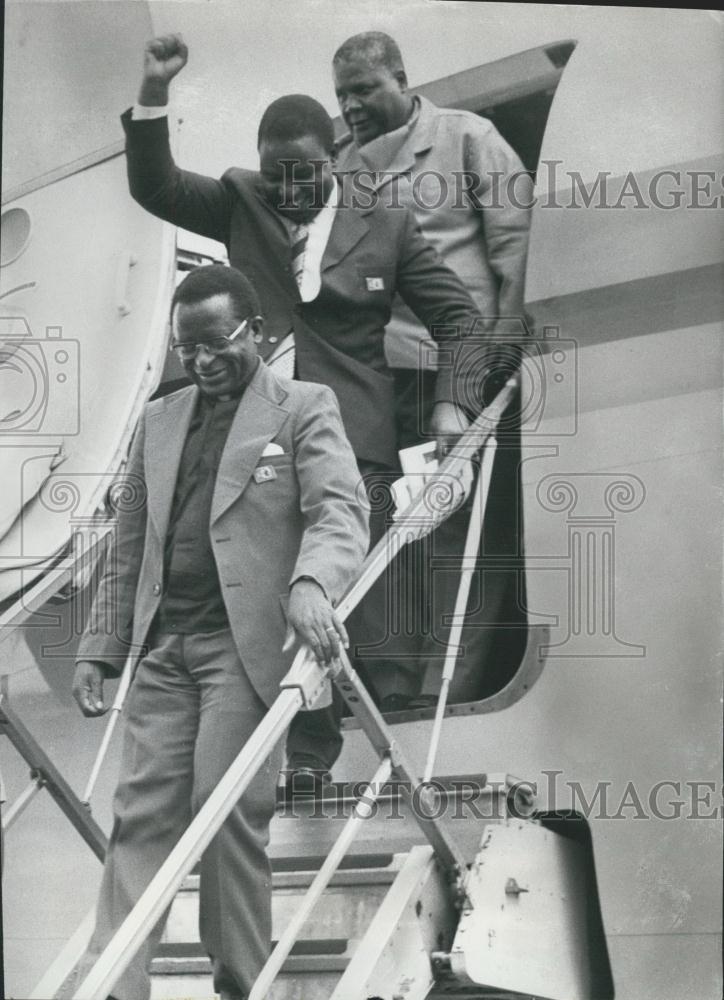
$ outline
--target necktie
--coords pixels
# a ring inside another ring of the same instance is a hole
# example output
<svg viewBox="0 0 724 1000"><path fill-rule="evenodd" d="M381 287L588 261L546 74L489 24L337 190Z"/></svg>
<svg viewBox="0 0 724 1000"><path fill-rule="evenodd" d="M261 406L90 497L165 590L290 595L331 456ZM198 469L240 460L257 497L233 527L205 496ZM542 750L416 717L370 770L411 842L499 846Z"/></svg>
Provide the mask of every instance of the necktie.
<svg viewBox="0 0 724 1000"><path fill-rule="evenodd" d="M273 367L276 373L289 378L294 378L295 370L295 357L294 334L292 330L279 345L275 352L268 360L268 364ZM308 237L308 228L304 223L294 227L291 234L291 260L292 270L297 286L301 289L304 266L304 260Z"/></svg>
<svg viewBox="0 0 724 1000"><path fill-rule="evenodd" d="M297 285L301 289L305 254L309 233L308 228L305 224L301 224L294 227L291 238L291 245L292 269Z"/></svg>

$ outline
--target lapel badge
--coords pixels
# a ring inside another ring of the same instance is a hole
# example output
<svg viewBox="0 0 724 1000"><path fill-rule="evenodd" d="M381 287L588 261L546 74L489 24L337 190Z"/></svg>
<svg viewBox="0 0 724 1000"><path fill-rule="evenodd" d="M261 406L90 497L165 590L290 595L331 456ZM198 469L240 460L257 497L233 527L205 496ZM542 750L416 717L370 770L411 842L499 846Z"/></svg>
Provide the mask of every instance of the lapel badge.
<svg viewBox="0 0 724 1000"><path fill-rule="evenodd" d="M368 291L384 291L384 281L382 277L366 277L366 286Z"/></svg>
<svg viewBox="0 0 724 1000"><path fill-rule="evenodd" d="M261 466L255 469L253 475L254 481L258 484L271 481L277 478L277 473L273 466L265 465L266 466Z"/></svg>

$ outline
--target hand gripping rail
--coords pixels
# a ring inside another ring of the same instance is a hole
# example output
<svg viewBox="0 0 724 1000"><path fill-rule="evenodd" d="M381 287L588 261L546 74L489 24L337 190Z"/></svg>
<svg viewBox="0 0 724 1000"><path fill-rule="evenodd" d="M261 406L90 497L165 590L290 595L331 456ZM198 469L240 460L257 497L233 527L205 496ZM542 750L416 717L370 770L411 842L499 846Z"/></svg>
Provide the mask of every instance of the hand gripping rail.
<svg viewBox="0 0 724 1000"><path fill-rule="evenodd" d="M301 648L283 682L279 696L194 819L75 994L74 1000L105 1000L187 876L265 760L269 746L275 744L301 706L311 707L327 685L326 672L318 665L306 647ZM430 489L437 482L461 481L465 468L490 437L514 393L516 382L513 378L463 434L434 477L366 558L360 577L337 606L337 614L344 621L405 543L428 533L452 511L430 501ZM372 781L379 786L389 771L402 781L403 795L411 801L420 784L343 650L332 678L383 761ZM445 867L457 878L465 868L465 858L440 824L412 809L412 813ZM322 892L364 815L358 809L331 852L335 865L326 865L312 885L310 903L301 902L308 911ZM276 953L270 960L267 989L285 956ZM304 920L302 915L296 915L295 925ZM284 947L290 949L292 942L284 939Z"/></svg>
<svg viewBox="0 0 724 1000"><path fill-rule="evenodd" d="M475 454L483 448L494 434L501 417L513 398L518 382L516 375L509 380L490 405L486 407L460 437L441 464L437 473L429 479L421 493L413 500L367 556L358 579L350 588L337 607L337 614L344 620L404 545L428 534L448 517L465 498L461 488L466 473ZM443 502L447 496L451 502L448 506Z"/></svg>

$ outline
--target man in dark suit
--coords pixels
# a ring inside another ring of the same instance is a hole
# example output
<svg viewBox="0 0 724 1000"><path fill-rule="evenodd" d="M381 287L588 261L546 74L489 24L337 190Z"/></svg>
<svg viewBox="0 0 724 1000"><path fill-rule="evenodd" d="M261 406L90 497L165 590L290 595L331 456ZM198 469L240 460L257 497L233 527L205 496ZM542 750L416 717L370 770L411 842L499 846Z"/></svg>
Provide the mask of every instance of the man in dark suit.
<svg viewBox="0 0 724 1000"><path fill-rule="evenodd" d="M395 294L399 293L444 350L446 362L439 367L430 424L443 449L462 432L479 403L477 384L481 375L480 343L468 348L480 316L462 284L421 235L409 210L365 199L334 177L332 153L334 138L331 120L319 103L301 95L278 99L266 110L259 127L260 172L232 168L217 180L177 168L170 153L166 112L170 80L186 65L187 49L179 35L169 35L148 43L138 105L124 115L130 191L145 209L177 225L226 244L231 262L250 276L259 292L266 319L258 350L272 363L290 358L293 339L293 372L299 379L325 383L336 391L346 431L368 487L398 475L394 385L383 351L384 332ZM342 742L332 722L300 718L290 734L290 766L324 770L335 760ZM350 635L363 635L368 647L387 642L386 586L393 585L384 579L365 603L364 623L350 621ZM389 688L392 671L416 669L413 663L384 655L364 655L367 675ZM384 531L384 511L371 519L373 542Z"/></svg>
<svg viewBox="0 0 724 1000"><path fill-rule="evenodd" d="M367 517L358 500L358 471L330 389L277 376L258 358L255 341L263 329L259 300L251 284L237 270L215 265L194 270L176 290L172 307L174 344L194 385L148 404L140 419L122 486L117 532L78 655L73 693L86 716L103 714L103 678L118 672L130 650L140 657L125 709L126 727L120 780L114 801L114 819L93 937L82 967L86 972L116 931L197 810L203 804L266 713L294 656L287 635L291 629L326 663L348 639L333 607L359 570L368 544ZM204 854L201 863L200 936L213 960L215 989L229 1000L246 997L266 958L271 938L271 874L265 851L282 753L277 746ZM149 994L147 966L163 928L157 927L113 991L118 1000L146 1000Z"/></svg>

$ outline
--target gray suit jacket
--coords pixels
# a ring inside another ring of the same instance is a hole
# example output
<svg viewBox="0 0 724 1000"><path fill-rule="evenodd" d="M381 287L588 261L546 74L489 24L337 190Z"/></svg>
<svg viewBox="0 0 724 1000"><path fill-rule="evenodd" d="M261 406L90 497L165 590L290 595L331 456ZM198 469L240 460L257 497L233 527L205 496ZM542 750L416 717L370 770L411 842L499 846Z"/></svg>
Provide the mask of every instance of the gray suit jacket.
<svg viewBox="0 0 724 1000"><path fill-rule="evenodd" d="M269 705L277 695L279 682L291 664L293 652L281 653L286 630L284 607L291 583L302 574L317 579L332 602L336 604L362 564L368 543L366 497L333 393L325 386L290 381L276 376L261 362L239 405L219 464L209 528L211 543L233 635L246 670L261 698ZM119 514L115 537L77 657L104 662L110 675L119 671L130 651L140 656L162 595L164 546L180 459L199 390L193 385L147 405L139 422L126 473L114 494ZM270 441L282 448L282 454L262 455Z"/></svg>
<svg viewBox="0 0 724 1000"><path fill-rule="evenodd" d="M423 234L458 277L491 327L498 317L523 316L524 281L533 186L517 155L488 120L463 110L438 107L422 96L417 121L389 163L373 178L362 154L374 149L374 141L361 152L348 134L339 139L336 169L342 174L362 174L366 185L375 189L384 204L386 189L394 183L396 199L413 212ZM402 299L396 298L384 338L388 363L393 367L414 368L433 365L436 353L427 331Z"/></svg>

